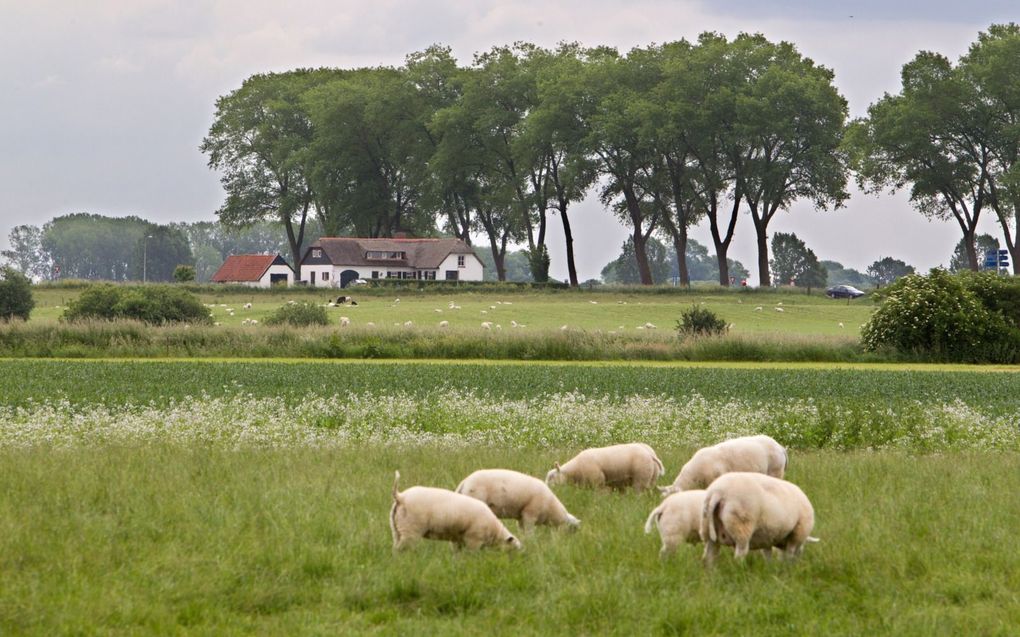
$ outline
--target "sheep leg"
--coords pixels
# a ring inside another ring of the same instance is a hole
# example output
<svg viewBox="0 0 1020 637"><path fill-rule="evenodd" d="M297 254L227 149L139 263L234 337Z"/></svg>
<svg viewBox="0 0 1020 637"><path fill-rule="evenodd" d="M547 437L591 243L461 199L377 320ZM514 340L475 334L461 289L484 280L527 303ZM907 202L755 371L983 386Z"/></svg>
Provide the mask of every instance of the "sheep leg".
<svg viewBox="0 0 1020 637"><path fill-rule="evenodd" d="M749 552L749 542L750 538L735 538L735 559L741 560L746 557Z"/></svg>
<svg viewBox="0 0 1020 637"><path fill-rule="evenodd" d="M705 542L705 547L702 558L703 564L708 567L712 567L719 552L719 545L715 542L709 540Z"/></svg>

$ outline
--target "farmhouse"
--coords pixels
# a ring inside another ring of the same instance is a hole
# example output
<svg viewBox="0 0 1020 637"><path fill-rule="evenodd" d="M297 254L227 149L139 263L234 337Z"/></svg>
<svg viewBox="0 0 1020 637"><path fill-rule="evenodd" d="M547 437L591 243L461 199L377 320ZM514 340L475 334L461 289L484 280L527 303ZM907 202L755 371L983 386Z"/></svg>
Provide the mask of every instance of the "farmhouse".
<svg viewBox="0 0 1020 637"><path fill-rule="evenodd" d="M309 246L301 262L300 279L313 287L345 287L357 279L398 279L464 281L481 281L483 276L483 265L470 246L456 238L377 238L323 237Z"/></svg>
<svg viewBox="0 0 1020 637"><path fill-rule="evenodd" d="M273 285L291 285L294 281L294 271L280 254L274 255L231 255L211 278L211 282L220 283L245 285L251 287L267 288Z"/></svg>

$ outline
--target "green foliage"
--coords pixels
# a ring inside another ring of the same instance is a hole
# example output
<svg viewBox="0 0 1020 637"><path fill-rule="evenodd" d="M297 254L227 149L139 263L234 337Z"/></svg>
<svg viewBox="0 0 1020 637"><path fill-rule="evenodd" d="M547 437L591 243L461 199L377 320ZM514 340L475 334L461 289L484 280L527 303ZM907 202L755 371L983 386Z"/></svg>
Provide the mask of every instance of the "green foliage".
<svg viewBox="0 0 1020 637"><path fill-rule="evenodd" d="M504 266L506 270L506 282L514 282L523 283L532 281L528 253L524 250L507 251L504 260ZM475 249L477 255L484 265L484 281L490 281L494 282L498 280L498 274L491 250L479 246Z"/></svg>
<svg viewBox="0 0 1020 637"><path fill-rule="evenodd" d="M182 289L167 285L123 286L108 284L90 285L75 299L70 302L63 315L63 320L72 322L94 319L103 320L126 319L137 320L152 325L172 323L207 324L212 322L208 310L194 294Z"/></svg>
<svg viewBox="0 0 1020 637"><path fill-rule="evenodd" d="M0 267L0 321L8 321L14 319L28 320L35 305L32 292L31 281L23 274L9 266Z"/></svg>
<svg viewBox="0 0 1020 637"><path fill-rule="evenodd" d="M8 239L10 246L8 250L0 251L0 255L13 267L29 278L47 279L52 276L52 264L48 253L43 249L42 240L42 232L39 227L30 225L20 225L13 228L10 233Z"/></svg>
<svg viewBox="0 0 1020 637"><path fill-rule="evenodd" d="M869 350L890 347L902 352L922 353L936 360L1011 363L1020 361L1020 330L1008 324L1002 313L985 306L977 294L965 285L964 280L941 269L934 269L927 275L909 275L900 279L885 292L883 302L862 329L862 345ZM982 297L994 296L994 289L982 279L974 279L974 288L982 288Z"/></svg>
<svg viewBox="0 0 1020 637"><path fill-rule="evenodd" d="M179 265L174 269L173 276L175 282L184 283L194 281L196 278L196 271L195 266L189 265Z"/></svg>
<svg viewBox="0 0 1020 637"><path fill-rule="evenodd" d="M535 249L528 251L528 260L533 280L538 283L543 283L549 281L550 258L546 244L536 245Z"/></svg>
<svg viewBox="0 0 1020 637"><path fill-rule="evenodd" d="M902 277L915 273L914 267L907 264L901 260L896 259L892 257L885 257L872 263L867 270L867 275L873 279L879 285L887 285Z"/></svg>
<svg viewBox="0 0 1020 637"><path fill-rule="evenodd" d="M985 308L1002 316L1009 325L1020 329L1020 278L1007 276L1001 276L993 272L974 273L969 271L964 271L958 275L965 288L974 294Z"/></svg>
<svg viewBox="0 0 1020 637"><path fill-rule="evenodd" d="M828 274L826 267L820 264L814 252L807 247L794 233L777 233L773 236L771 244L774 257L771 263L774 277L779 284L784 285L791 282L798 287L812 288L825 287Z"/></svg>
<svg viewBox="0 0 1020 637"><path fill-rule="evenodd" d="M692 282L708 282L715 283L719 282L719 273L718 260L710 255L707 247L692 238L687 239L686 255L689 277ZM749 277L749 270L739 261L727 258L728 275L738 284ZM671 251L670 256L672 272L678 272L675 251Z"/></svg>
<svg viewBox="0 0 1020 637"><path fill-rule="evenodd" d="M329 324L329 318L325 308L319 305L307 302L291 302L281 306L263 320L268 325L286 325L294 327L324 326Z"/></svg>
<svg viewBox="0 0 1020 637"><path fill-rule="evenodd" d="M827 269L826 285L851 285L862 290L874 285L874 280L867 275L853 268L846 268L839 262L828 260L821 260L821 265Z"/></svg>
<svg viewBox="0 0 1020 637"><path fill-rule="evenodd" d="M638 266L633 237L628 237L621 247L621 253L616 259L605 266L601 273L603 282L611 284L638 284L642 282ZM670 281L670 253L662 242L652 236L646 243L645 248L652 277L652 284L663 284Z"/></svg>
<svg viewBox="0 0 1020 637"><path fill-rule="evenodd" d="M681 317L676 326L677 331L680 336L718 336L726 333L728 327L726 322L720 318L712 311L699 305L694 305L683 311Z"/></svg>
<svg viewBox="0 0 1020 637"><path fill-rule="evenodd" d="M949 271L955 273L971 270L969 260L966 249L966 239L961 238L955 247L949 265ZM987 234L975 235L975 248L979 267L982 266L986 252L991 251L998 251L1000 248L999 240L991 235Z"/></svg>

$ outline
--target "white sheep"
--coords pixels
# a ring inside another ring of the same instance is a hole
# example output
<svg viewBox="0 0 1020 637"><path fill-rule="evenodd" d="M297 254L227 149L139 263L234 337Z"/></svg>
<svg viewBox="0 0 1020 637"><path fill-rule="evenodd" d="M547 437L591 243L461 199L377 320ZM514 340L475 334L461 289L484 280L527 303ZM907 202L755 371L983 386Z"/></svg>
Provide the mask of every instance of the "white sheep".
<svg viewBox="0 0 1020 637"><path fill-rule="evenodd" d="M347 327L349 326L351 322L348 316L341 316L340 319L340 326L343 327Z"/></svg>
<svg viewBox="0 0 1020 637"><path fill-rule="evenodd" d="M656 325L653 324L649 322L646 322L646 324L644 326L645 329L657 329Z"/></svg>
<svg viewBox="0 0 1020 637"><path fill-rule="evenodd" d="M403 326L406 328L410 328L413 327L413 322L410 320L403 322Z"/></svg>
<svg viewBox="0 0 1020 637"><path fill-rule="evenodd" d="M763 311L763 307L762 306L758 306L754 308L754 311L758 312Z"/></svg>
<svg viewBox="0 0 1020 637"><path fill-rule="evenodd" d="M806 543L820 541L810 535L814 525L814 513L812 505L801 489L790 482L758 473L734 472L721 476L706 489L701 527L701 537L705 544L703 560L706 565L711 565L718 554L720 545L734 546L736 559L743 559L750 550L760 549L770 553L773 547L780 549L786 558L800 556Z"/></svg>
<svg viewBox="0 0 1020 637"><path fill-rule="evenodd" d="M721 475L735 471L756 472L783 479L788 462L788 455L784 447L766 434L730 439L709 447L699 449L681 469L671 486L659 488L663 496L682 491L705 488Z"/></svg>
<svg viewBox="0 0 1020 637"><path fill-rule="evenodd" d="M484 329L488 330L492 328L492 323L488 321L486 321L481 323L481 327Z"/></svg>
<svg viewBox="0 0 1020 637"><path fill-rule="evenodd" d="M449 323L447 320L442 320L444 321L440 321L438 325L439 325L440 328L444 328L448 327Z"/></svg>
<svg viewBox="0 0 1020 637"><path fill-rule="evenodd" d="M701 540L700 531L705 495L705 490L692 490L675 493L664 499L651 513L647 519L644 529L646 534L650 534L654 528L658 528L662 543L659 556L665 557L674 552L681 543L698 544Z"/></svg>
<svg viewBox="0 0 1020 637"><path fill-rule="evenodd" d="M249 303L245 303L243 306L244 309L251 309L252 307L252 303L248 302Z"/></svg>
<svg viewBox="0 0 1020 637"><path fill-rule="evenodd" d="M458 485L456 492L484 502L496 516L502 519L516 519L522 530L528 531L538 524L557 526L567 525L573 528L580 525L580 520L570 514L548 486L539 479L516 471L500 469L487 469L473 472Z"/></svg>
<svg viewBox="0 0 1020 637"><path fill-rule="evenodd" d="M778 312L782 313L786 311L781 307L774 307L775 311Z"/></svg>
<svg viewBox="0 0 1020 637"><path fill-rule="evenodd" d="M485 504L473 498L444 489L416 486L399 493L397 486L400 475L398 470L395 475L392 494L393 502L390 512L390 524L395 550L403 549L423 538L454 542L455 547L465 547L475 549L485 546L520 549L522 544L499 520Z"/></svg>
<svg viewBox="0 0 1020 637"><path fill-rule="evenodd" d="M635 491L642 491L653 487L658 478L664 474L664 469L661 461L649 445L642 443L631 443L583 450L563 465L556 464L554 468L547 473L546 483L550 485L568 483L598 487L605 486L622 489L633 487Z"/></svg>

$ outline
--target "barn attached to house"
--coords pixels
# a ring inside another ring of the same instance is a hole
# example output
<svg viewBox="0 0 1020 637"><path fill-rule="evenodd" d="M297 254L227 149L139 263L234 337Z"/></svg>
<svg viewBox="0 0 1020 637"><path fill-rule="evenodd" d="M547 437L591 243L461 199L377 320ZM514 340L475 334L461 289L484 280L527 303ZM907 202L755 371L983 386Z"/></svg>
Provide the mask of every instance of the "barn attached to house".
<svg viewBox="0 0 1020 637"><path fill-rule="evenodd" d="M231 255L211 278L211 282L218 283L243 285L253 287L267 288L274 285L292 285L294 281L294 271L280 254L274 255Z"/></svg>
<svg viewBox="0 0 1020 637"><path fill-rule="evenodd" d="M482 281L484 266L471 247L457 238L375 238L323 237L309 246L300 265L300 280L313 287L347 287L353 280L396 279L459 281Z"/></svg>

